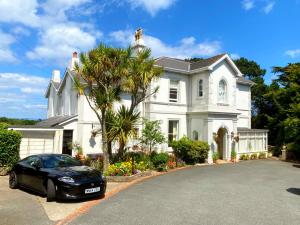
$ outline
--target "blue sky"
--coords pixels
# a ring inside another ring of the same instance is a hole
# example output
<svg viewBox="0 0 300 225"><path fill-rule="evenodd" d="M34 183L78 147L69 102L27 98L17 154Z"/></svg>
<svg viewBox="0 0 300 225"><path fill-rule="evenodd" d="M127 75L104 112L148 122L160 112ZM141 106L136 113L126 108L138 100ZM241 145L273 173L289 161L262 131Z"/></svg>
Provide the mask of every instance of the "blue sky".
<svg viewBox="0 0 300 225"><path fill-rule="evenodd" d="M152 48L153 56L169 56L181 58L192 57L208 57L219 53L228 52L233 58L245 57L256 61L268 71L265 79L268 83L275 77L271 72L271 67L277 65L282 66L290 62L300 62L300 0L216 0L212 1L196 0L74 0L0 0L0 116L4 116L16 118L45 118L47 105L44 93L49 81L52 69L58 69L63 73L73 51L84 52L94 47L100 42L104 42L110 45L125 47L132 43L134 30L141 26L144 30L145 45Z"/></svg>

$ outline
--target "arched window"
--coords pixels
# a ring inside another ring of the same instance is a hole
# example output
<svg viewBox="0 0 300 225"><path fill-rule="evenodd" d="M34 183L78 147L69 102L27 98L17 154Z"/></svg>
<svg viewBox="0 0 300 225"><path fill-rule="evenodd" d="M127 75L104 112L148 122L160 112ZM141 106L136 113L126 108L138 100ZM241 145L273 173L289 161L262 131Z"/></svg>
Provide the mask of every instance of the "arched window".
<svg viewBox="0 0 300 225"><path fill-rule="evenodd" d="M203 81L201 78L198 82L198 97L202 97L203 95Z"/></svg>
<svg viewBox="0 0 300 225"><path fill-rule="evenodd" d="M219 83L218 92L218 102L222 103L226 103L227 99L227 85L225 81L223 80L222 79Z"/></svg>

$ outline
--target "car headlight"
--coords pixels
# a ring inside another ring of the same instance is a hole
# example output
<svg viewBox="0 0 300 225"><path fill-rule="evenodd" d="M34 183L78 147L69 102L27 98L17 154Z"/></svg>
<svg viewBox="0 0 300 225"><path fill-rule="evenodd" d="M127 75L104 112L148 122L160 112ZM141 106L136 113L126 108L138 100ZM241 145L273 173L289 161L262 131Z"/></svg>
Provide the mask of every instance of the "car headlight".
<svg viewBox="0 0 300 225"><path fill-rule="evenodd" d="M58 178L59 181L67 183L74 183L74 179L70 177L65 176L63 177Z"/></svg>
<svg viewBox="0 0 300 225"><path fill-rule="evenodd" d="M107 178L102 174L101 173L101 178L104 180Z"/></svg>

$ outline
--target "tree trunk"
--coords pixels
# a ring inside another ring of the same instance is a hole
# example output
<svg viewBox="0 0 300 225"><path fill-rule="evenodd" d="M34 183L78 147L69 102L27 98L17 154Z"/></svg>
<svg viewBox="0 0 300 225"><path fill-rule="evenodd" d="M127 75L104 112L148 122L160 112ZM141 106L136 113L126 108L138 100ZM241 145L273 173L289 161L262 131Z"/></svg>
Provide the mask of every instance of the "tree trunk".
<svg viewBox="0 0 300 225"><path fill-rule="evenodd" d="M102 110L101 112L102 116L101 125L102 143L103 159L103 171L106 171L108 168L110 163L109 161L109 157L107 145L108 144L107 141L106 124L106 114L105 110Z"/></svg>
<svg viewBox="0 0 300 225"><path fill-rule="evenodd" d="M124 152L125 144L126 143L122 142L120 144L119 142L118 156L120 160L124 155Z"/></svg>
<svg viewBox="0 0 300 225"><path fill-rule="evenodd" d="M112 156L113 158L112 153L112 141L108 141L107 145L108 149L108 153L110 160L112 160Z"/></svg>

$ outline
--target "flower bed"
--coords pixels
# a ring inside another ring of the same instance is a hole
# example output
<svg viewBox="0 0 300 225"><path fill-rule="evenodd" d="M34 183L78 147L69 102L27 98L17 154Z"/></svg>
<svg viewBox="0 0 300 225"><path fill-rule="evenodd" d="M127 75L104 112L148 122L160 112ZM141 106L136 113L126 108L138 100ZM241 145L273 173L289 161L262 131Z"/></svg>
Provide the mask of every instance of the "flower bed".
<svg viewBox="0 0 300 225"><path fill-rule="evenodd" d="M142 172L132 175L128 176L106 176L107 181L110 182L130 182L137 179L141 177L149 176L152 175L152 171L150 170Z"/></svg>

